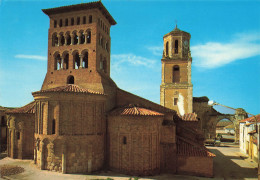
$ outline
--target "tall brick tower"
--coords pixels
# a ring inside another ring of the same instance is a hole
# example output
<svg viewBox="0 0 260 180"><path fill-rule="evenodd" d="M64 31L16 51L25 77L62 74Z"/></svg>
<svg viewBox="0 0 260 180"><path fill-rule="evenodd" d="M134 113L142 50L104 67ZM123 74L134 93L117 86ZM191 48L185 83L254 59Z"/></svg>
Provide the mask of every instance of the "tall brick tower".
<svg viewBox="0 0 260 180"><path fill-rule="evenodd" d="M192 113L192 88L193 86L191 82L191 67L192 59L190 55L190 34L179 29L178 29L176 24L175 29L163 37L164 41L164 46L163 57L161 61L162 63L162 82L160 88L160 105L176 110L179 114L183 115L185 113Z"/></svg>
<svg viewBox="0 0 260 180"><path fill-rule="evenodd" d="M104 80L110 79L110 29L111 25L115 25L116 23L114 19L100 1L96 2L86 3L48 9L44 9L43 12L50 17L50 25L48 35L48 67L46 76L41 90L63 86L67 84L74 84L79 85L84 88L93 90L104 93Z"/></svg>

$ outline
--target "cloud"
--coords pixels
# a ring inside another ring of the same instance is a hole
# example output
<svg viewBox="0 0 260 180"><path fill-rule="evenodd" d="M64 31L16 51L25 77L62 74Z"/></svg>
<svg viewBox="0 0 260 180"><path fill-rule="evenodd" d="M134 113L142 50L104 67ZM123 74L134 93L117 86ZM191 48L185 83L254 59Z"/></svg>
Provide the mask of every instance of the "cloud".
<svg viewBox="0 0 260 180"><path fill-rule="evenodd" d="M244 59L260 55L260 45L259 41L260 39L260 35L258 34L238 34L234 35L231 41L227 43L215 42L208 42L204 44L192 46L191 49L192 56L194 60L194 65L198 67L209 68L207 69L220 67L235 61Z"/></svg>
<svg viewBox="0 0 260 180"><path fill-rule="evenodd" d="M119 69L121 64L128 64L136 66L144 66L148 68L151 68L155 66L156 60L149 59L141 56L137 56L133 54L129 53L131 54L117 54L111 55L112 63L112 65L111 63L113 69Z"/></svg>
<svg viewBox="0 0 260 180"><path fill-rule="evenodd" d="M161 46L151 46L146 48L150 51L151 51L153 55L158 56L162 56L163 52L163 45L159 45Z"/></svg>
<svg viewBox="0 0 260 180"><path fill-rule="evenodd" d="M33 55L27 55L19 54L14 56L16 57L14 58L28 59L32 59L36 60L45 61L47 60L47 57L43 56Z"/></svg>

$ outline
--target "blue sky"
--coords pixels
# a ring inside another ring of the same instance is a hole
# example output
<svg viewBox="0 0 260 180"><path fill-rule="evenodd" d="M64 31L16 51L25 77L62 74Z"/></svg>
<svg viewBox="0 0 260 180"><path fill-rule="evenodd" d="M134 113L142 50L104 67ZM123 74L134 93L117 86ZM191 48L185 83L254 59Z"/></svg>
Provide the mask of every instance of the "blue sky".
<svg viewBox="0 0 260 180"><path fill-rule="evenodd" d="M211 99L222 104L236 108L243 108L251 114L260 114L260 1L198 1L194 0L186 1L150 1L144 0L140 1L134 0L103 0L102 2L117 22L111 29L111 76L120 88L158 103L160 102L161 62L163 47L163 35L174 29L176 20L179 28L191 34L191 54L193 58L192 71L193 94L195 97L202 96L207 96ZM33 100L31 93L40 89L47 70L47 42L49 23L49 18L40 10L42 9L74 4L90 1L83 0L64 1L0 0L0 105L13 107L22 106Z"/></svg>

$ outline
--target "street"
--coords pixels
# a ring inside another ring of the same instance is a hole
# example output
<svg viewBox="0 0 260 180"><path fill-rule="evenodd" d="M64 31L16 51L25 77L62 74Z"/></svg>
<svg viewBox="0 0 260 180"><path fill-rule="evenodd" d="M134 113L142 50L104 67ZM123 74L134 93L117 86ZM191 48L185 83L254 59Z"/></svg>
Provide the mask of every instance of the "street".
<svg viewBox="0 0 260 180"><path fill-rule="evenodd" d="M163 174L156 176L152 176L144 178L140 178L139 180L170 180L174 179L179 180L205 180L216 179L220 180L237 179L244 179L257 180L257 164L249 159L243 154L239 150L239 146L232 143L221 143L221 147L207 146L207 148L217 156L214 159L214 178L208 178L180 175ZM7 157L0 160L0 166L5 164L12 165L16 165L24 168L25 171L19 174L13 175L6 177L9 179L24 179L28 180L32 179L36 179L40 180L47 179L51 180L52 179L82 179L86 180L95 179L103 179L110 178L114 180L129 180L130 177L121 174L117 174L112 172L100 172L95 175L69 174L64 174L42 170L37 169L34 164L32 160L24 160L12 159Z"/></svg>

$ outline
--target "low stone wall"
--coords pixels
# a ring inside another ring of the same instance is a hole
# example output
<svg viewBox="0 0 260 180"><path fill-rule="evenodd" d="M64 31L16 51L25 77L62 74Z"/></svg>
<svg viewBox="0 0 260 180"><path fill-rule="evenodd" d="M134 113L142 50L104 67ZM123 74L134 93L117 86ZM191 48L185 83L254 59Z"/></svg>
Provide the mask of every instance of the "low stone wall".
<svg viewBox="0 0 260 180"><path fill-rule="evenodd" d="M195 157L179 156L177 158L177 173L180 174L191 175L209 177L213 177L213 157L201 157L199 156Z"/></svg>

